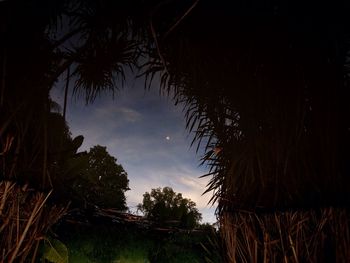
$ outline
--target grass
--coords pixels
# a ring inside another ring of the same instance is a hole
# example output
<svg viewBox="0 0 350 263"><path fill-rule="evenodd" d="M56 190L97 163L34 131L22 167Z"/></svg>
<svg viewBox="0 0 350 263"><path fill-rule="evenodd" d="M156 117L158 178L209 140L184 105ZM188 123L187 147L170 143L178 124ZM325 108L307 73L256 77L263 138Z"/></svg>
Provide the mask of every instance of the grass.
<svg viewBox="0 0 350 263"><path fill-rule="evenodd" d="M160 263L164 262L169 263L187 263L205 262L203 255L205 254L200 244L203 240L205 243L207 239L205 235L199 235L184 233L161 233L150 230L139 229L134 226L125 226L121 225L117 226L100 225L85 227L80 227L65 225L57 229L58 237L68 247L69 253L69 262L72 263L132 263Z"/></svg>
<svg viewBox="0 0 350 263"><path fill-rule="evenodd" d="M77 246L78 239L77 241L67 244L70 252L69 262L74 263L95 263L99 262L128 263L150 263L147 259L147 252L142 248L125 248L121 249L116 248L111 254L111 249L107 249L108 253L98 256L94 255L94 247L93 240L87 241L89 249L87 249L86 245L81 247ZM112 246L115 244L109 244Z"/></svg>

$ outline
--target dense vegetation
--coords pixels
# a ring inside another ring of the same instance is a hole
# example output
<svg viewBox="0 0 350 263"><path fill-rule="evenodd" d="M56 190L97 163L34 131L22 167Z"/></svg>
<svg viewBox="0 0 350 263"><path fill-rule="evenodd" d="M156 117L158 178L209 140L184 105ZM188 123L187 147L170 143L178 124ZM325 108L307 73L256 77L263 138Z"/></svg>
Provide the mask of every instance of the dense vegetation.
<svg viewBox="0 0 350 263"><path fill-rule="evenodd" d="M160 188L152 189L150 193L146 192L143 196L143 203L138 205L138 209L144 213L147 218L161 225L168 225L177 226L182 228L191 229L199 225L202 218L200 213L199 213L195 203L189 199L183 198L181 193L174 192L172 188L168 187L164 187L163 189Z"/></svg>
<svg viewBox="0 0 350 263"><path fill-rule="evenodd" d="M125 191L129 190L127 174L121 165L116 163L117 159L109 154L104 146L103 147L98 145L91 148L90 151L80 157L80 171L77 177L72 181L71 188L76 196L71 196L71 200L76 201L76 205L85 207L90 206L106 207L108 208L112 207L122 211L127 210L126 203ZM82 161L85 166L82 166Z"/></svg>
<svg viewBox="0 0 350 263"><path fill-rule="evenodd" d="M61 240L67 247L69 251L69 262L76 263L85 262L105 262L142 263L146 262L155 263L167 262L176 263L192 263L211 262L209 259L216 263L222 262L220 255L220 249L218 232L214 228L210 227L194 231L167 231L148 228L132 224L116 224L106 219L91 225L77 225L63 224L56 226L55 231Z"/></svg>
<svg viewBox="0 0 350 263"><path fill-rule="evenodd" d="M217 200L229 260L254 261L276 260L320 261L326 251L331 261L346 261L349 244L348 208L350 199L349 158L350 141L349 77L349 3L345 1L307 1L218 1L204 0L191 3L168 0L142 1L135 0L121 1L43 1L0 1L0 66L0 113L1 179L1 199L6 208L1 216L1 228L14 236L1 236L2 260L6 262L22 261L29 255L35 258L37 244L53 222L43 220L41 208L63 204L66 176L62 176L67 164L76 158L80 138L69 138L65 125L65 105L62 118L52 112L52 103L49 97L50 90L59 77L65 78L67 99L70 83L74 82L73 94L82 95L88 104L102 91L115 92L118 77L123 79L125 66L141 69L150 84L160 74L161 88L173 96L175 102L185 102L187 127L196 133L195 142L206 142L206 152L202 162L209 164L211 180L207 190L214 190L213 200ZM26 213L25 221L12 204L24 205L16 194L11 195L12 201L7 199L8 195L14 189L28 193L30 188L42 192L28 204L34 211ZM28 228L39 230L28 238ZM238 235L243 228L250 235ZM345 211L326 207L344 207ZM15 187L7 181L16 182L20 186ZM236 225L243 226L237 232Z"/></svg>

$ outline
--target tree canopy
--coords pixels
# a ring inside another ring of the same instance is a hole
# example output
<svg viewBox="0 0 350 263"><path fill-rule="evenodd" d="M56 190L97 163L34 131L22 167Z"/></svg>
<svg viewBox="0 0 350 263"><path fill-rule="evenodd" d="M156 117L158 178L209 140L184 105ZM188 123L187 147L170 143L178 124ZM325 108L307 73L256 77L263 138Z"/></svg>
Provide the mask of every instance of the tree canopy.
<svg viewBox="0 0 350 263"><path fill-rule="evenodd" d="M181 193L177 193L170 187L159 188L161 187L151 190L151 192L146 192L143 196L143 203L138 205L138 209L143 212L148 219L152 220L161 225L173 225L185 228L193 228L198 225L202 218L201 214L199 213L195 203L189 199L183 197Z"/></svg>
<svg viewBox="0 0 350 263"><path fill-rule="evenodd" d="M106 147L98 145L91 148L89 152L83 157L86 162L83 166L78 177L75 179L72 187L75 193L75 199L81 203L83 201L85 205L95 205L106 208L115 208L121 210L127 210L125 192L129 189L128 185L129 181L127 177L127 173L121 165L117 163L117 159L108 153Z"/></svg>

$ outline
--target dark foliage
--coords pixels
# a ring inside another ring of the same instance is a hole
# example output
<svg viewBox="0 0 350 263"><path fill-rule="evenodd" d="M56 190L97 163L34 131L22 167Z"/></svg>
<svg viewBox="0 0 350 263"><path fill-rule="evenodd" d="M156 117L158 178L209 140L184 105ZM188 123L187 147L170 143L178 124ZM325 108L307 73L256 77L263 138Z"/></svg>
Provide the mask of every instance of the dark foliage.
<svg viewBox="0 0 350 263"><path fill-rule="evenodd" d="M90 151L83 156L84 160L80 159L83 164L80 168L71 184L71 188L73 192L73 196L70 197L74 202L73 206L87 207L96 206L103 208L114 208L122 211L127 209L126 202L125 191L129 190L127 174L121 165L117 163L117 159L112 156L107 152L106 148L98 145L90 149Z"/></svg>
<svg viewBox="0 0 350 263"><path fill-rule="evenodd" d="M161 72L162 86L179 101L185 102L188 129L196 133L194 142L206 144L206 153L203 159L211 168L211 179L207 191L214 191L213 201L217 200L222 211L241 207L270 209L292 207L306 207L349 204L349 173L350 114L348 104L348 72L346 67L349 49L348 4L338 2L327 5L313 1L306 3L281 1L277 2L253 1L247 2L201 1L198 5L177 28L169 34L163 34L167 25L159 28L159 44L151 56L154 60L145 67L145 74L150 77ZM159 12L159 17L169 16L170 12Z"/></svg>
<svg viewBox="0 0 350 263"><path fill-rule="evenodd" d="M159 188L155 189L152 189L150 193L146 192L143 196L143 203L138 205L138 209L144 213L147 218L162 226L173 226L190 229L198 226L202 218L200 213L199 213L195 203L189 199L183 198L181 193L175 193L172 188L168 187L164 187L163 189Z"/></svg>
<svg viewBox="0 0 350 263"><path fill-rule="evenodd" d="M126 260L132 261L163 262L183 263L206 262L213 262L217 263L222 262L219 254L216 254L215 248L212 244L218 237L216 232L206 231L199 231L165 232L154 229L143 228L138 225L108 222L103 220L92 225L82 224L71 224L63 221L55 227L55 231L60 239L66 244L70 252L72 262L75 258L103 262L109 262L117 259L121 261Z"/></svg>

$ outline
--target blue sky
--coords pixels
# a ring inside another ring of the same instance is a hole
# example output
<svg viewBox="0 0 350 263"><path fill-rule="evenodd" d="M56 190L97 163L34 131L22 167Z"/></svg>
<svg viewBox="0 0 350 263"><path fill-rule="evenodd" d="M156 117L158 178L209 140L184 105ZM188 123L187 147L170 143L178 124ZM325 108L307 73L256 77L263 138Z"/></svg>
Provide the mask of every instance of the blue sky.
<svg viewBox="0 0 350 263"><path fill-rule="evenodd" d="M164 96L159 96L158 88L154 87L149 91L144 91L143 80L130 78L122 89L115 93L114 100L110 93L103 94L95 100L93 104L86 106L83 99L69 99L67 110L67 120L73 136L83 135L85 139L80 150L87 150L91 147L98 144L107 147L108 152L115 157L128 173L130 191L126 192L128 206L134 211L136 205L141 202L145 192L157 187L171 186L175 192L181 192L185 198L189 198L195 202L203 217L203 222L215 222L214 208L207 204L211 193L202 196L209 178L198 178L206 173L208 169L199 166L200 153L196 154L194 147L190 148L192 137L186 129L181 105L175 106L171 99ZM50 95L56 101L62 104L63 96L63 85L59 82Z"/></svg>

